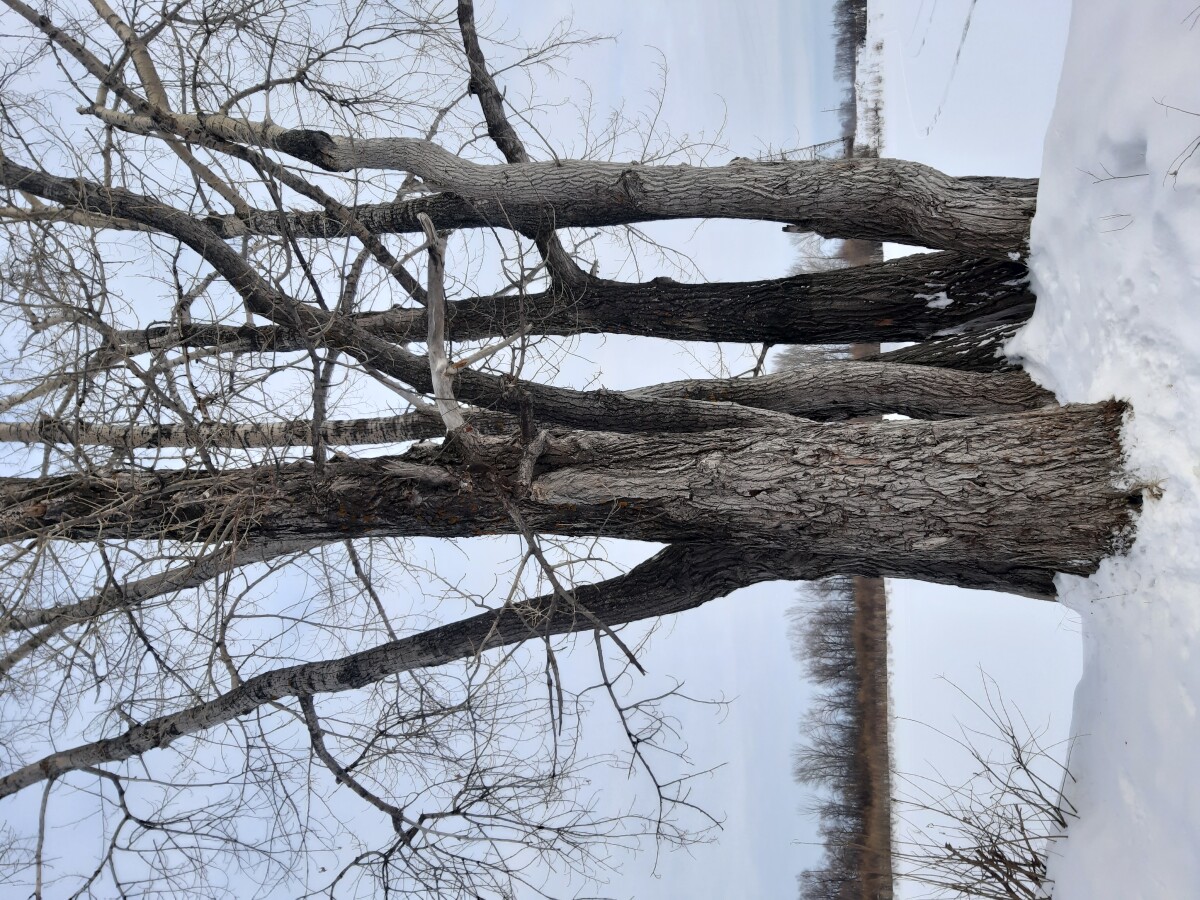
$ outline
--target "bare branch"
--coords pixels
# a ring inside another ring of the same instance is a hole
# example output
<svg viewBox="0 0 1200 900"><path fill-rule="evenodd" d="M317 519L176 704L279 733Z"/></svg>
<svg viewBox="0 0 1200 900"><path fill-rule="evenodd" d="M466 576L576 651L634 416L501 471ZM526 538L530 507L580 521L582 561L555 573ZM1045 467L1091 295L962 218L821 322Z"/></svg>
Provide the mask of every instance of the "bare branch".
<svg viewBox="0 0 1200 900"><path fill-rule="evenodd" d="M537 636L593 631L595 624L564 604L554 592L523 604L437 628L347 657L278 669L247 680L241 686L206 703L146 722L120 735L59 752L0 778L0 798L66 772L124 760L244 715L267 704L291 696L301 697L357 689L398 673L441 665ZM721 547L668 548L622 577L575 589L579 598L596 616L615 625L668 614L697 606L741 586L780 577L808 577L824 568L801 555L757 554Z"/></svg>

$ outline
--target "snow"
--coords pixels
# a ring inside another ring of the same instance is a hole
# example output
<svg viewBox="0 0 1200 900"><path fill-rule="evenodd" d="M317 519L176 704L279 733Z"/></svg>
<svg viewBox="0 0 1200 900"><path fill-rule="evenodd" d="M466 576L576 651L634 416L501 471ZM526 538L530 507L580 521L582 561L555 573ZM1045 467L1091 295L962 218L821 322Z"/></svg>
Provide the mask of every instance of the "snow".
<svg viewBox="0 0 1200 900"><path fill-rule="evenodd" d="M927 300L926 306L929 308L936 308L940 309L949 307L954 302L944 290L933 294L916 294L916 299Z"/></svg>
<svg viewBox="0 0 1200 900"><path fill-rule="evenodd" d="M1045 151L1038 209L1032 232L1033 284L1039 300L1033 320L1006 348L1064 402L1091 402L1119 396L1131 404L1124 435L1132 481L1148 486L1135 541L1126 555L1106 561L1092 579L1059 576L1060 596L1083 619L1084 665L1074 704L1070 797L1080 816L1051 851L1055 900L1200 897L1200 782L1195 769L1200 756L1200 601L1200 311L1200 84L1195 77L1200 40L1200 10L1193 1L1132 4L1118 0L1075 2L1064 69Z"/></svg>

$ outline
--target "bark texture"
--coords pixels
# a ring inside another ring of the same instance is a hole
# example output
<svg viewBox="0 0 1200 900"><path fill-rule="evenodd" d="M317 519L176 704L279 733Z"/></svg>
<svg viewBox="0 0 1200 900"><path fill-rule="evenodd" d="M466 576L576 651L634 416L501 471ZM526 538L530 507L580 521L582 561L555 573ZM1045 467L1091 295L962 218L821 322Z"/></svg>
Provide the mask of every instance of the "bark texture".
<svg viewBox="0 0 1200 900"><path fill-rule="evenodd" d="M988 373L1022 371L1019 362L1008 359L1004 351L1005 344L1018 330L1020 322L973 328L959 332L955 331L911 346L868 357L869 359L883 362L946 368L972 372Z"/></svg>
<svg viewBox="0 0 1200 900"><path fill-rule="evenodd" d="M812 363L796 369L755 378L693 380L665 383L629 392L638 397L667 397L735 403L742 406L783 412L813 420L832 421L892 413L923 419L935 419L1004 414L1054 405L1053 395L1037 386L1022 372L988 375L928 367L879 362L843 361L828 363Z"/></svg>
<svg viewBox="0 0 1200 900"><path fill-rule="evenodd" d="M963 325L1025 320L1032 312L1035 298L1028 288L1026 267L1017 262L966 257L949 252L916 255L873 265L762 281L686 284L663 278L644 283L621 283L592 277L547 291L515 295L465 298L447 303L447 334L459 342L505 336L527 327L534 334L610 333L681 340L818 344L851 341L917 341ZM305 351L305 336L276 326L227 326L192 322L184 326L159 326L121 333L120 338L131 353L173 346L222 347L230 351ZM395 341L423 341L427 326L423 308L396 308L388 311L360 313L353 321L380 337Z"/></svg>
<svg viewBox="0 0 1200 900"><path fill-rule="evenodd" d="M665 166L577 160L531 161L504 115L497 90L470 35L464 34L465 48L472 65L471 88L482 99L489 130L509 162L501 165L480 164L458 157L429 141L407 138L368 138L333 135L319 130L294 129L211 114L170 116L170 126L177 134L212 137L226 142L266 146L333 172L378 169L410 172L434 190L474 203L490 204L503 215L490 223L538 236L548 229L602 226L681 218L723 218L779 221L832 238L890 241L994 257L1026 253L1029 223L1036 205L1025 184L953 178L920 163L876 158L794 161L756 161L740 159L721 167ZM353 215L373 233L414 229L402 226L401 204L356 208ZM83 110L122 130L146 135L161 130L165 120L87 107ZM221 226L228 234L273 233L281 227L277 212L226 218ZM483 223L434 220L440 228L477 227ZM308 232L297 218L287 222L292 231Z"/></svg>
<svg viewBox="0 0 1200 900"><path fill-rule="evenodd" d="M818 421L834 421L892 413L927 419L957 418L1018 412L1053 405L1053 396L1032 383L1024 373L984 374L882 362L812 363L796 370L754 378L684 380L610 395L616 403L621 398L652 407L653 401L662 401L663 417L715 403L715 417L698 416L696 422L709 421L715 429L740 420L753 428L779 417L756 414L755 409ZM164 424L127 426L45 418L32 423L0 423L0 442L50 443L76 446L97 445L127 448L218 446L230 448L303 447L314 443L313 423L309 420L245 423ZM324 421L319 428L321 443L328 446L383 444L442 437L446 428L436 416L419 412L387 417ZM489 435L515 434L519 423L514 416L480 410L464 410L466 423L474 433ZM607 420L601 416L589 424L603 430Z"/></svg>
<svg viewBox="0 0 1200 900"><path fill-rule="evenodd" d="M432 197L353 207L353 216L374 234L420 231L417 215L427 213L440 228L503 227L534 236L551 229L611 226L670 219L719 218L777 221L833 238L890 241L993 258L1025 255L1034 200L949 177L922 164L886 159L860 159L789 162L740 161L720 167L660 166L570 160L493 165L471 163L424 142L399 138L351 140L316 133L309 146L322 148L305 158L341 172L354 168L396 169L415 173L440 192ZM326 238L345 234L345 226L325 213L291 212L283 219L274 211L258 211L247 217L217 216L210 221L226 237L287 232Z"/></svg>
<svg viewBox="0 0 1200 900"><path fill-rule="evenodd" d="M891 563L941 579L967 567L1002 573L1011 568L1087 573L1113 549L1115 537L1127 527L1134 496L1120 487L1120 406L1109 404L1051 409L1018 415L931 422L765 427L685 435L552 431L534 470L529 496L516 501L513 487L522 447L508 438L478 438L478 464L456 463L449 448L419 446L404 457L332 461L319 472L306 463L228 472L215 477L192 473L0 480L0 534L7 539L123 540L158 539L198 542L235 520L244 540L332 540L375 535L453 537L514 532L508 505L515 503L532 529L546 533L607 536L665 542L695 541L803 547L811 553L854 561L853 569Z"/></svg>

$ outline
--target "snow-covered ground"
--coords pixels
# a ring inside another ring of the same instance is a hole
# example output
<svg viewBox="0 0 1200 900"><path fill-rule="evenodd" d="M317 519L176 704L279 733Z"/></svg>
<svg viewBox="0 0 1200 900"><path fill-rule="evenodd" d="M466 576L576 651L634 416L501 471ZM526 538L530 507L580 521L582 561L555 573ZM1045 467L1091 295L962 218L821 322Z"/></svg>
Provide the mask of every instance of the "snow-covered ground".
<svg viewBox="0 0 1200 900"><path fill-rule="evenodd" d="M1125 433L1131 473L1151 487L1129 555L1110 560L1091 579L1059 578L1062 600L1081 615L1085 663L1074 706L1071 800L1080 815L1051 853L1055 900L1200 898L1200 608L1200 254L1200 7L1192 0L1132 4L1118 0L1076 0L1055 112L1046 140L1039 204L1032 237L1037 313L1008 349L1063 402L1085 402L1120 396L1132 404Z"/></svg>

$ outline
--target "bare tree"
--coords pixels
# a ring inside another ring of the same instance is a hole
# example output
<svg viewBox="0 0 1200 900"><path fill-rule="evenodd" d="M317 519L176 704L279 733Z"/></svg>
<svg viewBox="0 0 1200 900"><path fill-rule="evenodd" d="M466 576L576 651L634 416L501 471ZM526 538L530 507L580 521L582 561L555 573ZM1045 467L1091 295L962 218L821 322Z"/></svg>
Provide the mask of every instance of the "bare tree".
<svg viewBox="0 0 1200 900"><path fill-rule="evenodd" d="M1141 493L1122 476L1119 404L1059 408L1019 372L955 368L952 353L926 359L841 362L753 380L706 378L623 391L570 389L555 379L572 335L590 332L762 344L919 340L1021 321L1033 307L1021 258L1034 205L1028 182L950 177L916 163L879 159L706 162L716 148L617 117L598 132L587 123L574 157L538 128L536 82L584 38L562 28L535 46L488 36L471 3L321 4L268 0L32 6L5 0L8 41L0 86L4 349L9 394L0 400L7 473L0 481L3 711L1 797L29 823L2 859L37 894L229 893L231 872L308 891L504 897L547 890L553 872L594 879L616 844L692 841L715 823L692 799L682 746L671 735L673 691L637 693L639 633L623 626L687 610L754 582L848 574L900 576L1052 597L1054 572L1089 573L1126 538ZM917 259L745 284L627 283L600 275L605 235L653 252L637 223L688 217L762 219L836 238L904 241L940 251ZM100 850L55 858L47 820L63 802L102 820ZM446 553L478 559L482 537L508 535L509 560L491 590L464 589ZM589 766L626 765L650 802L607 803L589 787ZM602 697L624 742L602 756L581 752L580 715ZM603 541L616 537L667 545L625 573L607 567ZM591 681L567 680L558 659L572 634L597 645ZM850 422L887 411L917 417L904 423Z"/></svg>
<svg viewBox="0 0 1200 900"><path fill-rule="evenodd" d="M1069 781L1069 742L1057 746L1044 743L1045 728L1034 728L1002 695L993 679L983 677L983 699L975 699L958 689L983 716L984 723L975 729L960 725L960 735L941 734L963 753L972 771L970 779L962 783L950 782L941 774L899 776L904 786L898 801L901 815L910 823L909 833L900 840L896 854L904 878L929 890L924 896L939 898L978 898L1048 900L1053 890L1047 872L1051 842L1064 836L1076 810L1062 792Z"/></svg>

